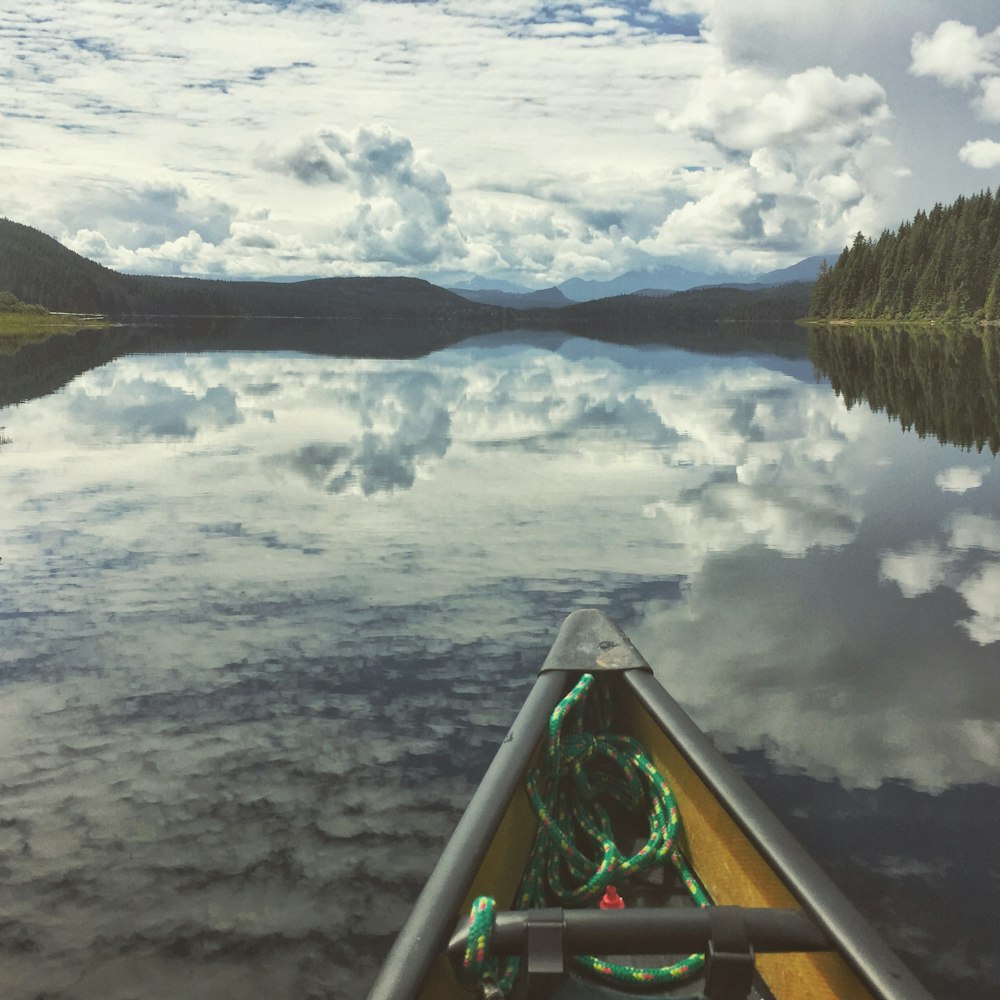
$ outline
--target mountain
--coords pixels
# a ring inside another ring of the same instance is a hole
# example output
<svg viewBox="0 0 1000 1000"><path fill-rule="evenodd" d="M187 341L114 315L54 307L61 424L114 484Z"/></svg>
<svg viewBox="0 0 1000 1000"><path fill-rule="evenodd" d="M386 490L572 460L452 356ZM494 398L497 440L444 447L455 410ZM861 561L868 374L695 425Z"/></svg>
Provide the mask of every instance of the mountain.
<svg viewBox="0 0 1000 1000"><path fill-rule="evenodd" d="M755 283L761 285L770 286L792 282L815 281L819 274L822 261L836 260L838 253L816 255L804 259L789 267L771 271L757 277Z"/></svg>
<svg viewBox="0 0 1000 1000"><path fill-rule="evenodd" d="M531 287L502 279L485 277L477 275L470 279L450 282L446 287L460 294L470 291L501 291L513 294L522 294L534 291Z"/></svg>
<svg viewBox="0 0 1000 1000"><path fill-rule="evenodd" d="M376 320L401 319L501 326L506 322L506 310L475 303L422 280L413 278L325 278L284 283L264 281L239 281L124 275L80 256L34 228L0 218L0 289L9 291L22 301L36 303L54 311L89 312L121 317L149 315L327 317L341 320L359 317Z"/></svg>
<svg viewBox="0 0 1000 1000"><path fill-rule="evenodd" d="M571 304L572 300L568 299L558 288L554 287L533 291L517 293L496 289L470 290L454 287L449 289L462 297L478 303L518 309L535 308L559 308Z"/></svg>
<svg viewBox="0 0 1000 1000"><path fill-rule="evenodd" d="M576 303L558 310L536 309L521 313L523 320L534 326L567 330L598 339L622 342L656 342L668 333L684 330L707 332L722 325L749 327L756 325L793 323L807 314L813 283L797 282L751 290L721 286L702 287L659 296L630 294Z"/></svg>
<svg viewBox="0 0 1000 1000"><path fill-rule="evenodd" d="M671 265L630 271L606 281L594 281L575 278L563 282L556 287L571 300L582 302L625 294L660 295L667 293L705 287L728 287L752 289L756 286L770 286L795 282L814 281L819 273L820 263L827 257L820 255L807 258L789 267L768 272L757 277L750 274L709 274Z"/></svg>
<svg viewBox="0 0 1000 1000"><path fill-rule="evenodd" d="M569 279L556 286L568 299L581 302L627 294L647 289L659 289L677 291L733 279L733 276L715 275L692 271L678 266L667 265L660 267L629 271L609 280L591 280L576 278Z"/></svg>

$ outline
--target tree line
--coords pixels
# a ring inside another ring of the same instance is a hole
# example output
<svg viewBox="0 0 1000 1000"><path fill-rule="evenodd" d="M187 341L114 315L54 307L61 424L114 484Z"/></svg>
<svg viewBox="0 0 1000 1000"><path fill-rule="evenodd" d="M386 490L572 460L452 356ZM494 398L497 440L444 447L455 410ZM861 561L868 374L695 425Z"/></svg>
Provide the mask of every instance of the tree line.
<svg viewBox="0 0 1000 1000"><path fill-rule="evenodd" d="M1000 197L988 189L973 196L962 196L949 206L936 205L928 212L918 211L912 221L902 223L895 232L883 231L876 241L858 233L831 268L823 263L810 300L809 317L821 319L956 320L1000 320Z"/></svg>

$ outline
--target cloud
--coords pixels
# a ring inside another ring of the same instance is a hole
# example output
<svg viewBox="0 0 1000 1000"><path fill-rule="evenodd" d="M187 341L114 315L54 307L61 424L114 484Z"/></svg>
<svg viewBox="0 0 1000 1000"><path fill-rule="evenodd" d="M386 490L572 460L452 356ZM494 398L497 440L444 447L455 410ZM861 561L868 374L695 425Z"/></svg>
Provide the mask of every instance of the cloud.
<svg viewBox="0 0 1000 1000"><path fill-rule="evenodd" d="M664 116L664 123L673 130L690 130L696 137L712 144L728 155L741 155L759 148L790 148L802 141L810 145L832 144L838 149L859 145L869 140L874 130L888 118L885 91L872 77L852 75L841 79L828 67L815 67L783 79L748 68L727 70L698 80L686 107L676 116Z"/></svg>
<svg viewBox="0 0 1000 1000"><path fill-rule="evenodd" d="M639 244L646 249L705 244L720 254L726 246L748 244L786 251L795 245L830 246L842 241L848 227L860 227L876 210L878 182L885 180L890 160L881 130L890 117L885 92L872 77L855 75L840 77L827 67L815 67L785 78L748 68L725 69L697 80L683 109L661 115L660 122L673 133L691 134L717 151L722 164L695 175L690 182L691 200L669 214L655 237Z"/></svg>
<svg viewBox="0 0 1000 1000"><path fill-rule="evenodd" d="M964 599L972 612L972 617L961 624L975 642L985 645L991 643L1000 642L1000 563L993 562L986 565L959 585L956 590Z"/></svg>
<svg viewBox="0 0 1000 1000"><path fill-rule="evenodd" d="M953 518L950 525L950 545L957 550L979 549L1000 554L1000 521L990 517L968 513L962 513Z"/></svg>
<svg viewBox="0 0 1000 1000"><path fill-rule="evenodd" d="M421 467L445 455L451 443L451 416L445 398L448 389L443 381L428 373L403 372L387 376L376 385L367 381L351 394L361 431L352 441L331 443L310 442L289 455L276 458L274 464L291 470L331 495L353 492L369 496L413 487Z"/></svg>
<svg viewBox="0 0 1000 1000"><path fill-rule="evenodd" d="M947 86L970 86L978 76L996 71L998 65L997 60L1000 55L1000 28L981 36L975 27L953 20L941 22L930 37L920 32L914 36L911 45L912 60L910 70L915 76L931 76Z"/></svg>
<svg viewBox="0 0 1000 1000"><path fill-rule="evenodd" d="M904 597L913 598L930 592L947 580L950 560L947 554L934 546L924 544L915 546L907 551L889 553L883 556L880 567L880 578L897 584Z"/></svg>
<svg viewBox="0 0 1000 1000"><path fill-rule="evenodd" d="M971 618L958 622L973 641L983 645L1000 640L1000 563L995 560L1000 551L1000 522L995 518L959 511L947 523L947 539L943 545L919 541L903 552L888 552L881 557L880 579L896 583L905 598L914 598L929 593L939 587L948 587L964 600L972 614ZM952 480L957 469L946 469L935 480Z"/></svg>
<svg viewBox="0 0 1000 1000"><path fill-rule="evenodd" d="M349 172L336 134L327 130L320 130L314 133L301 136L287 144L258 149L256 160L265 169L280 173L287 173L306 184L343 183L349 180Z"/></svg>
<svg viewBox="0 0 1000 1000"><path fill-rule="evenodd" d="M979 117L986 121L993 122L1000 122L1000 76L989 76L982 79L980 83L982 94L972 103L978 113Z"/></svg>
<svg viewBox="0 0 1000 1000"><path fill-rule="evenodd" d="M239 423L243 419L232 391L224 386L207 387L201 395L145 378L118 380L107 391L91 394L81 387L70 393L68 407L77 435L83 430L102 438L109 434L124 440L143 440L161 438L193 438L201 431L216 430Z"/></svg>
<svg viewBox="0 0 1000 1000"><path fill-rule="evenodd" d="M932 78L945 86L969 89L978 82L980 92L971 98L970 105L980 119L990 122L1000 121L1000 28L982 33L974 26L955 20L941 22L931 36L918 32L913 38L911 48L912 60L908 71L914 75ZM1000 145L991 139L969 140L959 149L958 156L961 162L974 169L992 169L1000 164Z"/></svg>
<svg viewBox="0 0 1000 1000"><path fill-rule="evenodd" d="M981 486L988 470L984 469L974 469L967 466L955 466L938 473L934 482L945 492L963 493Z"/></svg>
<svg viewBox="0 0 1000 1000"><path fill-rule="evenodd" d="M761 546L739 548L708 560L687 581L683 603L646 602L630 635L678 700L721 746L739 750L760 749L775 766L838 781L850 788L877 788L892 777L934 791L958 782L995 781L999 730L992 722L984 732L976 721L994 718L995 697L986 708L981 698L996 670L991 650L964 642L964 632L955 633L954 601L945 595L908 610L896 591L880 586L858 549L814 549L807 558L789 561ZM953 657L956 671L943 681L940 664Z"/></svg>
<svg viewBox="0 0 1000 1000"><path fill-rule="evenodd" d="M453 265L467 254L464 238L451 221L451 188L443 172L416 153L410 139L385 126L360 127L351 133L329 128L295 139L290 146L259 148L256 162L266 169L290 175L307 184L349 184L359 195L353 216L343 227L342 236L351 245L344 251L362 261L416 266L433 264L444 257Z"/></svg>
<svg viewBox="0 0 1000 1000"><path fill-rule="evenodd" d="M780 0L655 0L620 3L454 2L385 4L356 0L344 4L208 2L182 17L162 5L130 6L128 19L104 0L83 8L63 0L45 0L39 20L24 18L0 42L0 55L16 77L4 107L6 211L117 268L240 276L417 273L423 276L481 272L544 286L574 276L600 277L669 260L716 270L768 269L842 244L859 228L873 232L939 197L914 198L914 188L941 160L926 156L905 184L903 128L916 137L914 122L895 113L918 100L905 87L911 37L921 31L929 45L938 3L890 7L861 1L792 7ZM999 114L995 72L976 76L976 107L990 121ZM919 140L943 145L941 116L923 107ZM953 17L978 25L976 39L990 39L973 0L956 0ZM670 128L656 128L657 113L666 113Z"/></svg>
<svg viewBox="0 0 1000 1000"><path fill-rule="evenodd" d="M220 244L227 238L237 213L236 207L212 195L200 193L178 180L156 180L143 183L111 183L104 181L93 184L87 192L63 203L59 209L59 216L66 231L65 244L80 253L93 253L103 241L110 247L133 251L160 245L188 236L192 232L207 243Z"/></svg>
<svg viewBox="0 0 1000 1000"><path fill-rule="evenodd" d="M970 166L979 169L993 169L1000 164L1000 143L992 140L985 139L967 142L959 151L959 159Z"/></svg>

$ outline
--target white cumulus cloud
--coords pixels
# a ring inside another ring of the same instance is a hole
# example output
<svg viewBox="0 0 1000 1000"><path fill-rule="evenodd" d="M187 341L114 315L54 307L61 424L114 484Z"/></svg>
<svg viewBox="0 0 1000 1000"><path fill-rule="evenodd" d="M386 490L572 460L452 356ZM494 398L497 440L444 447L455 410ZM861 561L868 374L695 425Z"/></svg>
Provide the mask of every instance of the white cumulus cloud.
<svg viewBox="0 0 1000 1000"><path fill-rule="evenodd" d="M1000 164L1000 143L992 140L984 139L967 142L959 151L960 160L972 167L979 169L992 169Z"/></svg>
<svg viewBox="0 0 1000 1000"><path fill-rule="evenodd" d="M544 286L572 277L605 277L665 261L714 270L767 270L843 246L858 228L870 233L963 191L969 174L951 154L970 139L970 120L1000 121L1000 64L995 27L981 0L934 0L908 5L851 0L821 6L780 0L637 0L633 3L439 0L433 3L242 3L232 0L143 5L125 0L40 0L31 14L14 12L0 38L0 63L11 68L11 84L0 97L6 212L112 267L245 276L418 273L436 280L479 273ZM922 99L941 82L968 88L950 107ZM969 165L992 164L989 147L973 146L963 156Z"/></svg>
<svg viewBox="0 0 1000 1000"><path fill-rule="evenodd" d="M256 159L265 169L288 174L308 185L346 184L356 191L357 199L351 219L343 230L359 260L411 265L427 265L445 256L454 264L467 254L464 238L451 221L451 186L442 171L416 152L409 138L385 126L361 126L350 132L330 127L299 137L286 146L260 148Z"/></svg>
<svg viewBox="0 0 1000 1000"><path fill-rule="evenodd" d="M1000 76L990 76L980 80L981 93L978 99L973 102L980 118L990 122L1000 122Z"/></svg>
<svg viewBox="0 0 1000 1000"><path fill-rule="evenodd" d="M1000 122L1000 28L982 32L976 27L957 20L948 20L939 24L931 36L918 31L912 39L909 72L916 76L931 78L945 86L969 89L978 83L978 92L971 97L970 105L978 118L988 122ZM1000 164L1000 145L990 138L968 141L959 149L958 156L961 162L975 169L992 169Z"/></svg>
<svg viewBox="0 0 1000 1000"><path fill-rule="evenodd" d="M887 142L881 132L890 116L885 91L873 77L856 75L839 76L827 67L815 67L786 78L751 68L725 69L697 81L685 106L676 113L663 113L661 123L673 133L690 134L716 149L721 164L693 176L688 203L670 213L654 238L643 245L658 247L748 242L780 249L805 245L820 247L838 245L850 229L862 226L873 209L868 192L888 175Z"/></svg>
<svg viewBox="0 0 1000 1000"><path fill-rule="evenodd" d="M1000 553L1000 522L990 517L963 512L952 520L950 545L957 550L980 549Z"/></svg>
<svg viewBox="0 0 1000 1000"><path fill-rule="evenodd" d="M993 72L997 67L997 59L1000 54L1000 29L981 35L975 27L952 19L940 24L931 36L917 32L911 43L911 72L918 76L930 76L948 86L968 86L980 75Z"/></svg>

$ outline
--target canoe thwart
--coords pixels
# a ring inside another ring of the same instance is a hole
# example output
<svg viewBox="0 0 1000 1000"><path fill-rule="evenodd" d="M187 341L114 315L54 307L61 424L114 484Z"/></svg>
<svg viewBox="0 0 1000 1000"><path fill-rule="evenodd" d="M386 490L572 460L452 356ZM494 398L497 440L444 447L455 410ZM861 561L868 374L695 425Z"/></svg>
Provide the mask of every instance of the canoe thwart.
<svg viewBox="0 0 1000 1000"><path fill-rule="evenodd" d="M827 951L832 947L824 934L803 911L791 909L714 906L702 908L637 908L621 910L585 910L553 908L524 911L497 911L490 947L495 955L528 955L529 941L543 927L546 939L559 938L562 956L623 952L651 955L690 952L708 953L712 948L719 953L751 949L755 954ZM467 945L468 919L460 919L448 943L449 954L460 959Z"/></svg>

